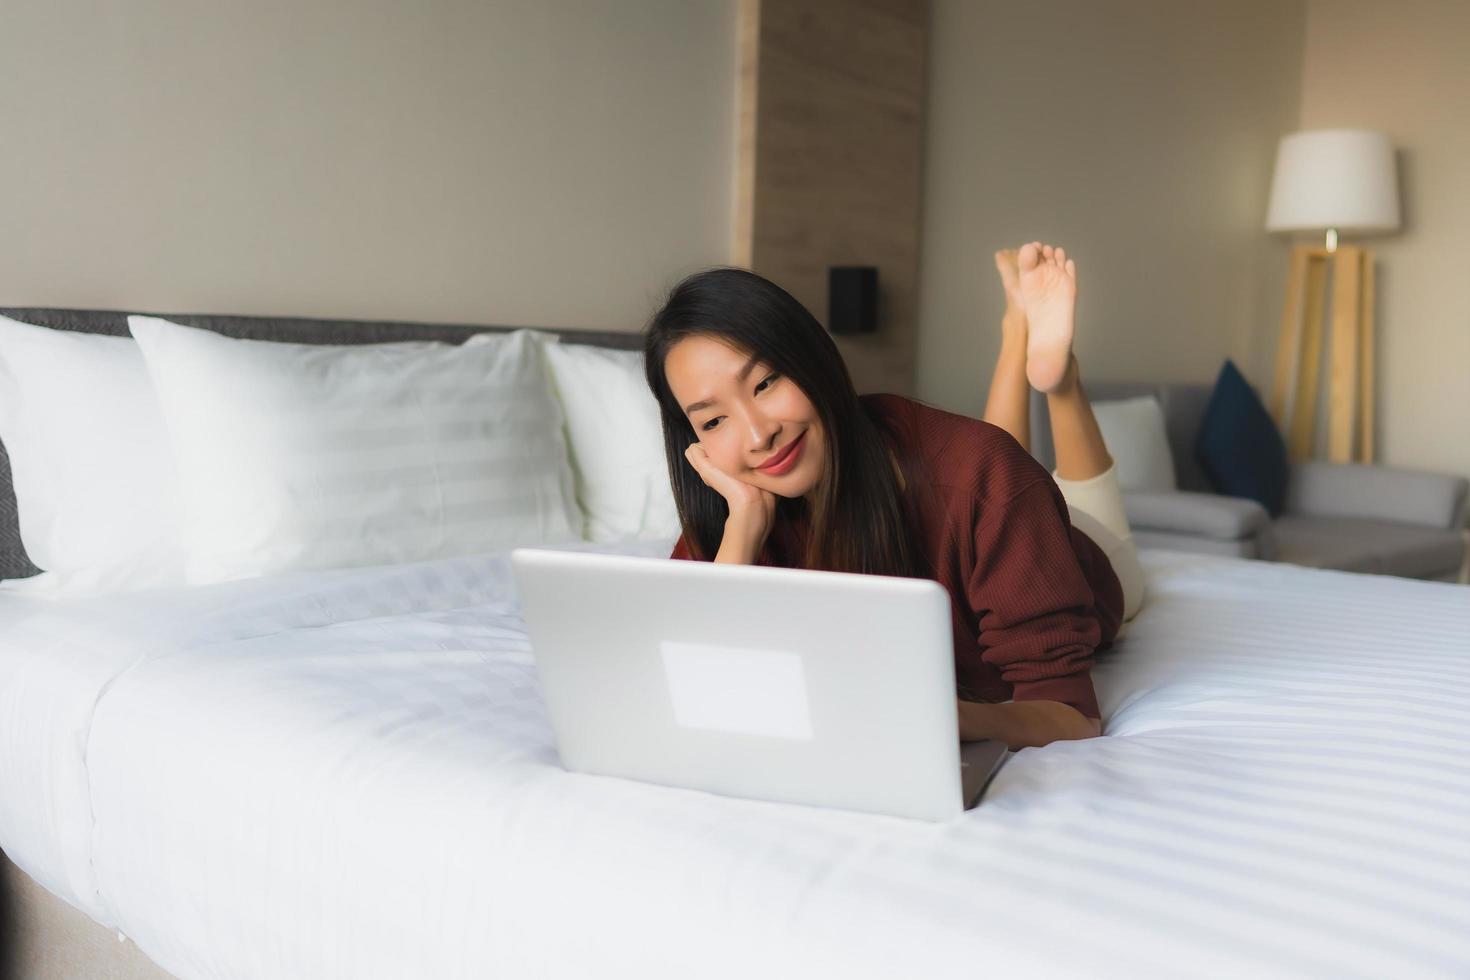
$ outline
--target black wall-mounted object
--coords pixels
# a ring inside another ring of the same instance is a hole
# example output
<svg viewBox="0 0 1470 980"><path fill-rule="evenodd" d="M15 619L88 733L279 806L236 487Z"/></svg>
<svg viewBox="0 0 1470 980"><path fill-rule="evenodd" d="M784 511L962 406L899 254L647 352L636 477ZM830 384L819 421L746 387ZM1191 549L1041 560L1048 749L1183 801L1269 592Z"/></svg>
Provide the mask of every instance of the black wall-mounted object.
<svg viewBox="0 0 1470 980"><path fill-rule="evenodd" d="M877 328L878 269L870 266L829 267L829 308L828 325L832 334L857 334L874 332Z"/></svg>

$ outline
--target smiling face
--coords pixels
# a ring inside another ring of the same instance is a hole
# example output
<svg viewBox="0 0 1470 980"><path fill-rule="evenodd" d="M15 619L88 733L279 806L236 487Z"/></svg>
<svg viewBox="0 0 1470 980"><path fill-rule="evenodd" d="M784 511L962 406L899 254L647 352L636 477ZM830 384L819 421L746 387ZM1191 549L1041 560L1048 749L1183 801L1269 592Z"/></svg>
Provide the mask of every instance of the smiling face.
<svg viewBox="0 0 1470 980"><path fill-rule="evenodd" d="M689 335L670 348L663 366L667 382L712 463L730 476L785 497L801 497L811 492L823 476L826 454L825 433L815 407L795 383L750 353L738 351L713 337ZM761 468L801 439L794 465L788 456L778 467Z"/></svg>

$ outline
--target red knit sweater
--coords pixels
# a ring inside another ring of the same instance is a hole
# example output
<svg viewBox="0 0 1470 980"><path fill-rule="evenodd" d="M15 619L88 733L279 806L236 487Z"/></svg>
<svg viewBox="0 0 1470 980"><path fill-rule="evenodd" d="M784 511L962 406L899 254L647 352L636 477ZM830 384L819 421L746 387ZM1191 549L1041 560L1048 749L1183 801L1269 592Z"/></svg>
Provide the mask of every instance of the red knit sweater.
<svg viewBox="0 0 1470 980"><path fill-rule="evenodd" d="M913 443L934 490L932 494L906 493L906 499L934 578L950 591L957 682L960 696L973 701L1050 700L1071 705L1090 718L1101 717L1090 675L1095 651L1110 644L1118 631L1123 605L1121 586L1104 552L1088 537L1070 524L1066 503L1050 474L1004 430L985 422L937 409L898 395L874 394L859 398L870 415L896 423ZM778 519L756 564L798 567L805 544L805 521ZM682 535L670 557L691 558Z"/></svg>

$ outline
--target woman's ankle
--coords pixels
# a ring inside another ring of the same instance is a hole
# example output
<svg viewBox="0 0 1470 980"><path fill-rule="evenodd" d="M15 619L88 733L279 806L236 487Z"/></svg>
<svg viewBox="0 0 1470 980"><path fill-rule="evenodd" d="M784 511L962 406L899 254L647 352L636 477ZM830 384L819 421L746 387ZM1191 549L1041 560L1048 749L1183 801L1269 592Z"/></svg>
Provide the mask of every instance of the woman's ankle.
<svg viewBox="0 0 1470 980"><path fill-rule="evenodd" d="M1080 376L1080 366L1075 354L1070 354L1068 366L1062 379L1056 387L1046 393L1049 398L1070 399L1082 396L1082 388Z"/></svg>

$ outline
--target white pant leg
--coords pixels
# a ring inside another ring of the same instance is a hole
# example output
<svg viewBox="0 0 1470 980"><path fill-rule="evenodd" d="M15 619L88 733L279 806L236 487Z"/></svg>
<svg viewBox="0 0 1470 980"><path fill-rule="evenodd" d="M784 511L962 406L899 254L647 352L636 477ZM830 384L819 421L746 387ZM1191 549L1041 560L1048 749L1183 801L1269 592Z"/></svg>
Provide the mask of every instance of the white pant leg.
<svg viewBox="0 0 1470 980"><path fill-rule="evenodd" d="M1073 526L1087 534L1106 554L1121 584L1124 600L1123 622L1131 620L1136 614L1144 599L1145 579L1129 526L1114 465L1098 476L1082 481L1067 480L1052 474L1067 502Z"/></svg>

